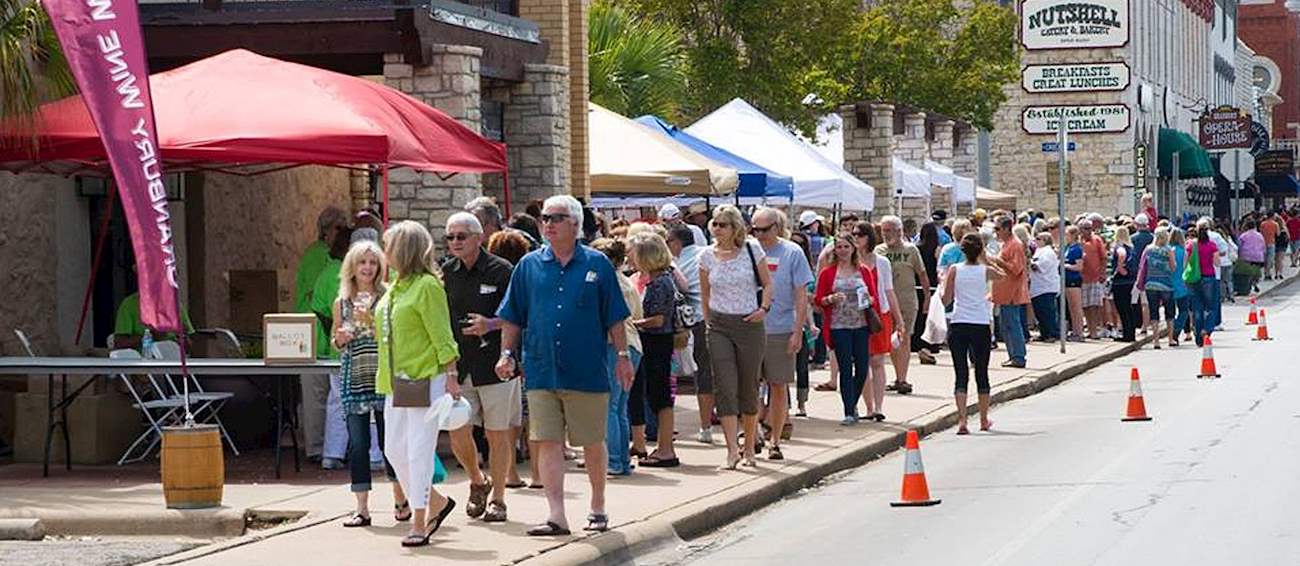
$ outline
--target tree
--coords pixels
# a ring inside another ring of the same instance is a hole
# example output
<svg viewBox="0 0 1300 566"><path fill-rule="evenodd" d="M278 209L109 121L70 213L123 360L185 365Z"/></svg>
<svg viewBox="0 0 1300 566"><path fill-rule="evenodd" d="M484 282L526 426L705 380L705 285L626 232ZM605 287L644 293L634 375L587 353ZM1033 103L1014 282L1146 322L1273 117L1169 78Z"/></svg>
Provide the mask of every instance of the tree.
<svg viewBox="0 0 1300 566"><path fill-rule="evenodd" d="M10 125L28 126L39 104L76 92L75 83L47 15L38 2L30 0L0 0L0 118L11 118Z"/></svg>
<svg viewBox="0 0 1300 566"><path fill-rule="evenodd" d="M866 11L855 34L858 47L851 72L854 98L861 100L882 100L911 106L969 122L983 129L992 129L993 114L1005 100L1004 85L1017 79L1020 68L1020 52L1016 41L1017 19L1014 12L990 0L963 1L968 7L960 10L953 0L881 0Z"/></svg>
<svg viewBox="0 0 1300 566"><path fill-rule="evenodd" d="M590 97L592 101L614 112L631 117L650 113L671 120L677 118L685 83L681 34L671 24L638 17L624 7L607 0L594 3L589 12L589 61Z"/></svg>
<svg viewBox="0 0 1300 566"><path fill-rule="evenodd" d="M817 119L847 97L848 85L836 70L844 67L843 59L852 52L853 24L859 17L859 0L626 0L639 14L672 23L686 35L687 86L683 99L682 111L684 120L692 122L738 96L745 99L776 120L809 136L815 131ZM804 104L809 94L817 94L818 103Z"/></svg>

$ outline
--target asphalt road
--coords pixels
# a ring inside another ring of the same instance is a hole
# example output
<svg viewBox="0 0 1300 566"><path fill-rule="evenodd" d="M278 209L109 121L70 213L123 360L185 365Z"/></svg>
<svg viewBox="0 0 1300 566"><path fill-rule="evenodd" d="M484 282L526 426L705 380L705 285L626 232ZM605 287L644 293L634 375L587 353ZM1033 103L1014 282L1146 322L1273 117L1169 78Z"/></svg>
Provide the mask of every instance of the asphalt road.
<svg viewBox="0 0 1300 566"><path fill-rule="evenodd" d="M1225 308L1226 331L1216 334L1215 353L1221 380L1197 380L1201 351L1188 342L1176 350L1142 350L1038 395L993 409L994 432L958 437L951 428L923 440L921 446L931 493L944 501L936 507L896 509L887 504L898 497L903 468L901 452L835 478L694 542L636 559L636 564L846 564L901 565L934 564L1001 565L1300 564L1300 434L1300 349L1300 296L1294 288L1260 303L1268 309L1272 342L1254 342L1255 327L1244 328L1245 306ZM1140 369L1150 423L1121 423L1134 364Z"/></svg>

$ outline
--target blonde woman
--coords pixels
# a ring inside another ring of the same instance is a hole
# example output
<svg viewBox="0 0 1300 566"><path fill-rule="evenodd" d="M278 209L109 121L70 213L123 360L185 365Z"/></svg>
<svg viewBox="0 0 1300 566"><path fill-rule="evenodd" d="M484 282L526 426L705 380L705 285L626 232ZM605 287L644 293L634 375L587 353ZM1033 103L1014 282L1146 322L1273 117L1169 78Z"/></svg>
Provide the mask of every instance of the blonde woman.
<svg viewBox="0 0 1300 566"><path fill-rule="evenodd" d="M375 329L379 349L376 391L387 396L385 411L388 429L383 448L414 511L414 523L400 544L407 547L425 546L456 505L455 501L438 493L431 484L435 465L435 452L439 431L434 419L426 417L431 410L430 404L446 392L456 398L460 396L457 370L458 348L452 332L447 296L439 272L433 263L433 242L429 233L422 225L412 221L403 221L392 226L384 235L385 257L396 279L378 304ZM420 382L427 383L427 398L419 394Z"/></svg>
<svg viewBox="0 0 1300 566"><path fill-rule="evenodd" d="M716 210L709 227L715 242L701 253L700 266L702 308L707 328L707 338L714 375L715 397L728 451L725 468L734 469L742 461L738 425L742 416L746 441L743 451L744 465L756 467L754 454L757 442L758 380L766 338L764 321L774 298L769 270L758 268L766 263L762 247L746 238L748 227L737 208L725 204Z"/></svg>
<svg viewBox="0 0 1300 566"><path fill-rule="evenodd" d="M343 259L340 271L339 293L333 305L332 345L340 351L342 405L346 416L349 447L348 461L351 474L351 489L356 499L356 509L350 518L342 524L346 527L363 527L371 525L368 498L371 487L371 470L369 466L371 446L371 421L373 417L379 444L385 439L384 396L376 392L375 380L378 367L378 347L374 336L373 311L385 290L382 279L386 269L382 250L373 241L363 240L352 245ZM399 522L411 519L411 511L399 483L392 481L395 506L395 517ZM385 459L385 468L391 480L395 478L393 469Z"/></svg>
<svg viewBox="0 0 1300 566"><path fill-rule="evenodd" d="M676 285L670 272L672 257L664 239L654 232L642 232L630 238L630 258L636 269L647 280L641 296L642 317L634 321L644 350L629 400L633 426L642 428L639 434L644 435L645 417L644 412L645 402L657 416L657 449L640 460L641 466L669 468L681 465L673 446L673 399L670 367L673 348Z"/></svg>
<svg viewBox="0 0 1300 566"><path fill-rule="evenodd" d="M1137 311L1138 306L1133 293L1140 265L1141 250L1134 250L1129 228L1125 226L1119 226L1115 232L1115 242L1113 246L1113 261L1114 269L1111 286L1115 307L1119 316L1122 334L1115 341L1132 342L1136 340L1136 330L1141 318Z"/></svg>

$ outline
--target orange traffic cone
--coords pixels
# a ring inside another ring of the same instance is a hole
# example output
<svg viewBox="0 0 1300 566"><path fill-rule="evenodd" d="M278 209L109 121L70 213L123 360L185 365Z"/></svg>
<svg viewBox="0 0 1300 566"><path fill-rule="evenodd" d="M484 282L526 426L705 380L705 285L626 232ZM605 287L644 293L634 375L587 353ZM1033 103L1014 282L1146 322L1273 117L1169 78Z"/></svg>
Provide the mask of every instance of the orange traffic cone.
<svg viewBox="0 0 1300 566"><path fill-rule="evenodd" d="M1203 355L1200 372L1197 377L1200 378L1220 378L1221 376L1217 371L1213 353L1213 348L1211 336L1207 334L1204 338L1203 345Z"/></svg>
<svg viewBox="0 0 1300 566"><path fill-rule="evenodd" d="M914 429L907 432L905 448L906 452L904 474L901 495L901 501L891 502L890 505L894 507L906 507L931 506L939 504L941 500L931 499L928 491L919 444L919 435Z"/></svg>
<svg viewBox="0 0 1300 566"><path fill-rule="evenodd" d="M1127 416L1122 419L1124 421L1149 421L1153 419L1147 416L1139 379L1139 373L1137 368L1132 368L1131 372L1130 391L1127 406Z"/></svg>
<svg viewBox="0 0 1300 566"><path fill-rule="evenodd" d="M1257 313L1256 297L1253 293L1250 298L1250 309L1246 325L1257 325L1259 321Z"/></svg>
<svg viewBox="0 0 1300 566"><path fill-rule="evenodd" d="M1259 316L1260 323L1257 327L1257 334L1253 341L1267 341L1272 340L1268 332L1265 309L1260 309Z"/></svg>

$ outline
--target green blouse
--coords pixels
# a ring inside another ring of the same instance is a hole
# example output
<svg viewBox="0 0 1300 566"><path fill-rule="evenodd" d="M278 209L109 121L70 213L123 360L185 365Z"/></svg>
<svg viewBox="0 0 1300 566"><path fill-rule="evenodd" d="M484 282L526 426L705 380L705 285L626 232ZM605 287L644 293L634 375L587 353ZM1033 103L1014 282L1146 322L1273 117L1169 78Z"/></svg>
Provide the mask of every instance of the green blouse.
<svg viewBox="0 0 1300 566"><path fill-rule="evenodd" d="M429 379L441 373L441 368L459 358L458 347L452 333L449 306L444 286L438 278L428 273L398 279L379 301L376 310L376 337L379 347L379 369L376 380L376 393L387 395L392 392L389 356L389 328L396 337L391 349L394 358L390 367L398 374L404 373L413 379Z"/></svg>

